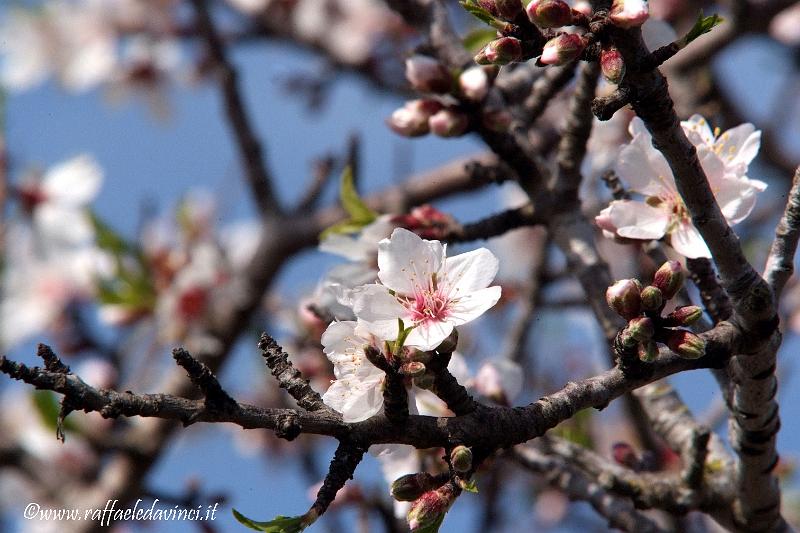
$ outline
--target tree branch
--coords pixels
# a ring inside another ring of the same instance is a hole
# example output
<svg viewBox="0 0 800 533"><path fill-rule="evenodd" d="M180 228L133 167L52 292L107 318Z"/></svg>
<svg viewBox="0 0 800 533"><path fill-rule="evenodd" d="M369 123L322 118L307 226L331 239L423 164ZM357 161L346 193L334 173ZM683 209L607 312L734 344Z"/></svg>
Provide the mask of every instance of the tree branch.
<svg viewBox="0 0 800 533"><path fill-rule="evenodd" d="M800 234L800 167L798 167L794 175L791 189L789 193L783 215L776 229L776 234L771 246L765 270L764 277L775 294L775 299L779 300L785 284L794 272L794 260Z"/></svg>

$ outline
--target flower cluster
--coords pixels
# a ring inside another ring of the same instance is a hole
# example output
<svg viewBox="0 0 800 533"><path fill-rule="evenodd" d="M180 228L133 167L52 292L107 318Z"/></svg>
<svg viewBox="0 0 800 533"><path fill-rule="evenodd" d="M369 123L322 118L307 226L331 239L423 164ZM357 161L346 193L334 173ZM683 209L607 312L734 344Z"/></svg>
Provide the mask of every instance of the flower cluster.
<svg viewBox="0 0 800 533"><path fill-rule="evenodd" d="M670 349L683 358L694 359L701 357L705 354L705 341L698 335L678 327L691 325L702 316L702 309L694 305L679 307L664 317L660 316L668 301L676 295L683 285L684 275L681 264L676 261L669 261L660 267L655 273L652 284L645 287L636 279L620 280L607 289L606 298L609 306L629 323L620 333L617 339L623 349L636 349L639 359L645 362L653 361L658 355L657 343L666 344Z"/></svg>
<svg viewBox="0 0 800 533"><path fill-rule="evenodd" d="M677 189L672 172L665 158L652 144L652 138L640 118L634 118L628 127L633 140L621 150L616 163L616 172L632 191L644 195L644 200L615 200L596 217L596 223L609 236L645 240L667 238L670 245L680 254L688 258L711 257L708 247L693 224L689 213ZM761 133L749 122L722 133L712 130L707 121L699 115L695 115L682 123L683 131L696 148L698 157L722 212L729 224L737 224L747 217L754 207L757 194L766 188L766 183L747 177L748 166L759 150Z"/></svg>

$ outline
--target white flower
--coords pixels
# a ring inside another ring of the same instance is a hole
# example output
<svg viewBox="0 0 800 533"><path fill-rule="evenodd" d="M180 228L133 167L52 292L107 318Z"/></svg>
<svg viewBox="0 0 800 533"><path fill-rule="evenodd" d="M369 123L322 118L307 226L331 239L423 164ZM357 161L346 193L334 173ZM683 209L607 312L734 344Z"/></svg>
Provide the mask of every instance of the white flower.
<svg viewBox="0 0 800 533"><path fill-rule="evenodd" d="M694 225L677 189L671 170L662 154L652 146L651 136L640 119L634 117L629 128L633 140L620 153L616 168L618 175L629 185L631 190L646 196L646 202L628 200L614 201L596 217L596 222L603 230L628 239L659 239L668 235L672 247L687 258L710 257L708 248ZM760 135L751 124L745 124L715 137L703 118L696 115L682 124L689 140L696 146L699 160L722 212L729 224L736 224L748 216L755 204L756 194L766 188L766 183L746 178L747 167L757 152L760 144Z"/></svg>
<svg viewBox="0 0 800 533"><path fill-rule="evenodd" d="M396 480L404 475L417 473L423 470L419 454L414 446L397 444L384 444L382 445L374 445L369 448L369 452L379 460L384 478L389 486ZM399 519L405 518L411 506L411 502L404 502L393 500L395 517Z"/></svg>
<svg viewBox="0 0 800 533"><path fill-rule="evenodd" d="M356 322L352 321L332 322L320 338L324 351L334 366L335 380L323 396L324 403L342 414L344 422L356 422L364 420L380 412L383 405L383 385L385 374L367 360L363 350L365 346L375 343L368 335L357 333Z"/></svg>
<svg viewBox="0 0 800 533"><path fill-rule="evenodd" d="M501 291L499 286L488 287L498 271L498 260L489 250L483 248L446 259L445 246L438 241L428 241L403 228L396 228L389 239L380 242L378 253L379 279L381 284L366 285L353 292L353 311L367 330L382 340L392 340L398 337L398 319L402 320L405 327L413 327L405 342L405 346L412 346L424 351L434 349L451 334L454 327L474 320L497 302Z"/></svg>
<svg viewBox="0 0 800 533"><path fill-rule="evenodd" d="M85 208L98 194L103 178L102 170L91 156L83 154L55 166L48 170L40 181L23 183L20 188L20 195L24 204L32 211L35 227L43 238L53 244L70 245L84 244L93 239L94 229Z"/></svg>

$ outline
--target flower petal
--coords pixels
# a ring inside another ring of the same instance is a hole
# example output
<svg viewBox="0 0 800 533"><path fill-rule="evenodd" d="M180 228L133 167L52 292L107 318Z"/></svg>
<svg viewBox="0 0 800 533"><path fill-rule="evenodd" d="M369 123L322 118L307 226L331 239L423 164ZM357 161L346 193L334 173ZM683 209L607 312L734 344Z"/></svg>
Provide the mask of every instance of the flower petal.
<svg viewBox="0 0 800 533"><path fill-rule="evenodd" d="M94 158L86 154L83 154L52 167L45 175L42 182L42 188L49 201L71 207L83 207L93 200L98 193L103 179L103 172L99 165Z"/></svg>
<svg viewBox="0 0 800 533"><path fill-rule="evenodd" d="M681 122L684 132L689 140L697 147L704 145L713 146L715 142L714 134L707 120L702 116L698 114L694 114L686 121Z"/></svg>
<svg viewBox="0 0 800 533"><path fill-rule="evenodd" d="M664 236L669 219L669 214L664 210L641 202L626 200L612 201L609 206L608 216L613 226L617 228L617 234L622 237L637 239L659 239Z"/></svg>
<svg viewBox="0 0 800 533"><path fill-rule="evenodd" d="M670 244L680 254L688 258L710 258L711 254L705 242L695 227L690 223L682 223L674 231L670 233Z"/></svg>
<svg viewBox="0 0 800 533"><path fill-rule="evenodd" d="M398 319L405 319L407 315L406 309L390 294L388 289L381 285L373 284L363 286L353 290L352 294L353 300L353 311L359 319L359 325L375 336L382 340L393 340L397 338L398 330Z"/></svg>
<svg viewBox="0 0 800 533"><path fill-rule="evenodd" d="M496 304L500 297L501 293L501 286L493 286L473 292L452 302L450 308L450 315L448 319L456 326L469 322L477 318L490 308Z"/></svg>
<svg viewBox="0 0 800 533"><path fill-rule="evenodd" d="M353 375L334 381L322 397L324 403L342 414L344 422L349 423L362 421L380 412L383 405L382 385L385 375L376 368L376 372L363 375Z"/></svg>
<svg viewBox="0 0 800 533"><path fill-rule="evenodd" d="M432 350L439 346L452 332L455 324L451 318L446 321L430 320L421 323L412 329L405 341L405 346L414 347L422 351L427 351Z"/></svg>
<svg viewBox="0 0 800 533"><path fill-rule="evenodd" d="M432 241L424 240L415 234L403 228L396 228L390 238L382 240L379 244L378 253L379 279L387 287L401 294L413 294L416 287L428 287L433 274L440 270L445 258L445 247L438 241Z"/></svg>
<svg viewBox="0 0 800 533"><path fill-rule="evenodd" d="M494 280L499 268L499 262L496 256L486 248L481 248L446 259L445 266L446 279L449 286L450 297L458 297L486 287Z"/></svg>
<svg viewBox="0 0 800 533"><path fill-rule="evenodd" d="M758 153L760 147L761 137L761 131L754 128L753 124L745 123L729 130L723 133L717 140L715 145L715 149L728 166L738 166L742 167L742 171L746 172L748 166Z"/></svg>

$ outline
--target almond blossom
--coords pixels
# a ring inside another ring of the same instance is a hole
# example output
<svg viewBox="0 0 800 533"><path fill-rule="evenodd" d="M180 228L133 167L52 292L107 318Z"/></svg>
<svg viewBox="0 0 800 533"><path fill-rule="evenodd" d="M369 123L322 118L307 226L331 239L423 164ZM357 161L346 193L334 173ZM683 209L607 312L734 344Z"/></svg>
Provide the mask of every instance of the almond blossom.
<svg viewBox="0 0 800 533"><path fill-rule="evenodd" d="M353 311L368 332L383 340L397 340L400 320L406 328L412 328L404 344L425 351L434 349L452 333L454 327L472 321L494 305L499 299L501 290L499 286L489 287L498 270L498 260L490 251L484 248L447 258L445 245L437 241L424 240L406 229L396 228L390 238L380 241L378 252L379 279L381 283L362 286L353 292Z"/></svg>
<svg viewBox="0 0 800 533"><path fill-rule="evenodd" d="M638 116L631 121L629 130L633 138L630 144L623 148L617 160L616 171L632 191L644 195L646 201L622 200L614 201L596 217L596 224L608 234L630 239L660 239L667 236L670 244L677 252L689 258L710 257L710 251L692 222L690 215L677 189L671 169L662 154L653 147L651 136ZM757 153L760 143L760 133L750 124L745 124L716 136L702 117L696 115L681 124L687 136L697 149L698 158L724 216L729 224L737 224L747 217L754 207L757 193L766 189L766 183L748 178L746 174L749 164Z"/></svg>

